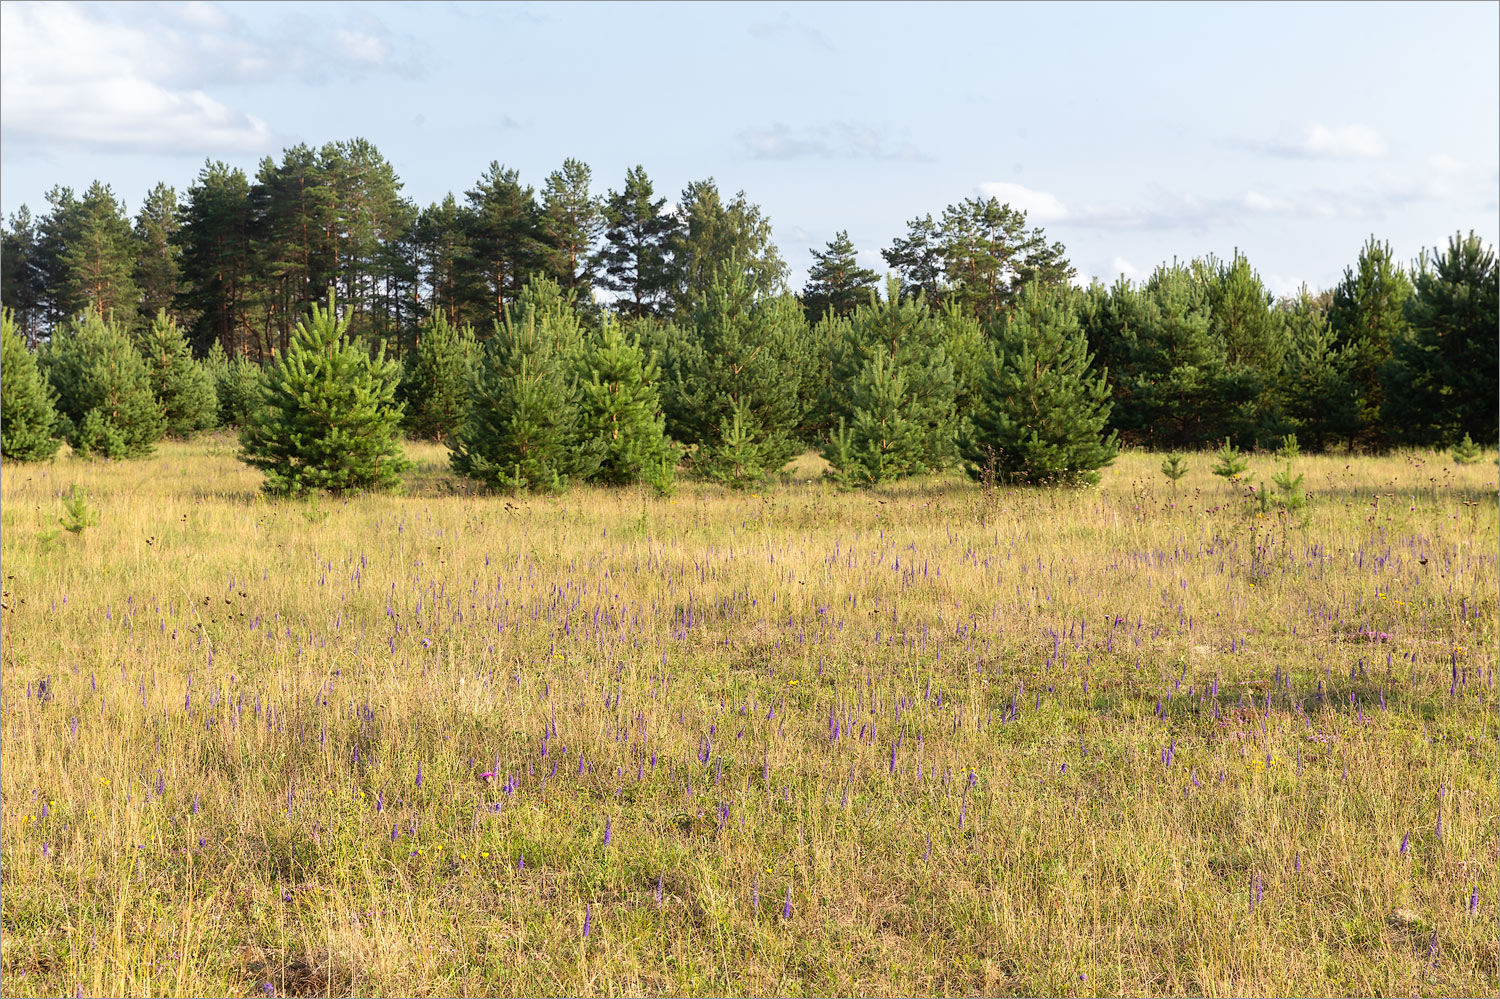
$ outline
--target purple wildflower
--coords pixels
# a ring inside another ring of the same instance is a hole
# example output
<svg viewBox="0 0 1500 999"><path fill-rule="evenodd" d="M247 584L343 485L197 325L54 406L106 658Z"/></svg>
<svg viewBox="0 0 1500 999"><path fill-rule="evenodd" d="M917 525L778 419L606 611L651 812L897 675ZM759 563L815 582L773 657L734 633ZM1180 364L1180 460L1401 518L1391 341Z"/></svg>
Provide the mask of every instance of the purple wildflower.
<svg viewBox="0 0 1500 999"><path fill-rule="evenodd" d="M786 897L782 915L784 920L791 920L793 912L791 902L791 888L789 884L786 891Z"/></svg>
<svg viewBox="0 0 1500 999"><path fill-rule="evenodd" d="M584 923L583 922L582 936L585 940L589 937L592 925L592 914L590 905L586 905Z"/></svg>
<svg viewBox="0 0 1500 999"><path fill-rule="evenodd" d="M606 820L603 837L603 847L608 848L612 839L612 825L610 816L606 816Z"/></svg>

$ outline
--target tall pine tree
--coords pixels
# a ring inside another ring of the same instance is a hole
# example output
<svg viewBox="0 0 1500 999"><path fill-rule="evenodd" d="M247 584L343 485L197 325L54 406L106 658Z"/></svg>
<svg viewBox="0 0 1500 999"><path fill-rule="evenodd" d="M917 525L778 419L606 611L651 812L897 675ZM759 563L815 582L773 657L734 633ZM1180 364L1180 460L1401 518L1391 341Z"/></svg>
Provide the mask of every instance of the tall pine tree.
<svg viewBox="0 0 1500 999"><path fill-rule="evenodd" d="M874 271L859 266L855 249L846 231L840 231L833 240L827 243L825 251L811 250L814 261L802 293L802 301L809 323L817 323L828 313L841 317L850 315L858 306L867 301L876 288L877 276Z"/></svg>
<svg viewBox="0 0 1500 999"><path fill-rule="evenodd" d="M132 273L136 254L131 226L124 213L124 206L116 200L109 186L95 181L76 204L77 215L60 253L59 291L65 311L70 314L86 309L128 326L134 325L139 295Z"/></svg>
<svg viewBox="0 0 1500 999"><path fill-rule="evenodd" d="M469 226L466 236L470 263L484 282L491 306L490 317L497 320L503 317L507 303L514 301L531 275L541 268L545 253L539 208L535 200L533 189L520 183L518 170L503 168L498 162L492 162L475 187L467 192L469 212L464 216Z"/></svg>
<svg viewBox="0 0 1500 999"><path fill-rule="evenodd" d="M1346 428L1350 444L1378 449L1390 443L1390 435L1382 416L1386 401L1382 376L1391 357L1391 345L1406 335L1405 306L1412 293L1411 281L1393 257L1389 245L1371 238L1362 248L1355 266L1346 269L1343 279L1335 286L1327 318L1339 348L1347 355L1349 377L1357 394L1358 408L1353 427Z"/></svg>
<svg viewBox="0 0 1500 999"><path fill-rule="evenodd" d="M663 211L667 198L655 198L653 187L642 165L628 170L623 191L609 191L604 208L605 223L604 244L596 259L596 266L602 269L599 286L616 293L615 310L638 319L662 315L669 310L673 276L670 249L679 228L675 216Z"/></svg>
<svg viewBox="0 0 1500 999"><path fill-rule="evenodd" d="M771 223L758 206L749 202L742 190L726 204L712 178L690 184L683 190L677 213L681 222L671 246L675 281L674 300L679 317L691 316L716 283L723 268L733 266L742 276L753 296L768 297L783 287L787 270L772 240Z"/></svg>
<svg viewBox="0 0 1500 999"><path fill-rule="evenodd" d="M585 163L570 158L565 160L562 168L548 175L542 191L541 230L553 270L563 290L583 304L592 301L591 255L604 227L605 219L602 204L590 192L591 170Z"/></svg>
<svg viewBox="0 0 1500 999"><path fill-rule="evenodd" d="M1414 273L1414 293L1405 306L1406 332L1392 341L1392 361L1386 373L1388 409L1393 423L1406 429L1406 436L1415 443L1450 446L1466 435L1479 444L1495 444L1500 417L1500 393L1496 392L1497 354L1497 312L1500 308L1496 252L1471 231L1467 237L1457 233L1449 239L1446 249L1423 254Z"/></svg>
<svg viewBox="0 0 1500 999"><path fill-rule="evenodd" d="M160 182L151 190L136 217L133 232L135 248L134 279L140 293L139 314L148 323L162 310L174 311L181 288L181 250L176 238L179 225L179 207L175 189Z"/></svg>

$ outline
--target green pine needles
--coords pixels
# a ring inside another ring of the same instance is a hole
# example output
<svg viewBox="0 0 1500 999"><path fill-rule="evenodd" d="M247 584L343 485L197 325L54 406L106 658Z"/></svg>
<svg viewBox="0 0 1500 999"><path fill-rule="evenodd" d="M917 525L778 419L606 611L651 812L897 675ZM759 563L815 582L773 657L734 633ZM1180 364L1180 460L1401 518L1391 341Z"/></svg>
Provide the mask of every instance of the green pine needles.
<svg viewBox="0 0 1500 999"><path fill-rule="evenodd" d="M1032 284L1021 291L1014 310L1001 320L996 330L994 358L980 386L978 411L961 447L971 477L1015 484L1091 485L1098 482L1098 470L1112 462L1118 449L1115 433L1104 433L1112 404L1105 373L1090 374L1092 358L1065 289Z"/></svg>
<svg viewBox="0 0 1500 999"><path fill-rule="evenodd" d="M1175 493L1178 481L1186 475L1188 470L1185 463L1184 455L1175 451L1167 455L1160 467L1161 472L1170 482Z"/></svg>
<svg viewBox="0 0 1500 999"><path fill-rule="evenodd" d="M61 327L39 358L57 395L64 437L77 455L114 459L146 457L153 453L166 428L166 420L153 392L147 365L122 328L91 310Z"/></svg>
<svg viewBox="0 0 1500 999"><path fill-rule="evenodd" d="M176 323L161 309L150 326L139 335L138 346L145 362L153 394L163 413L167 435L186 439L199 431L210 429L218 424L218 400L214 373L208 365L195 362L188 343Z"/></svg>
<svg viewBox="0 0 1500 999"><path fill-rule="evenodd" d="M1230 439L1226 436L1223 446L1215 452L1216 463L1210 468L1211 473L1231 483L1236 483L1248 467L1248 461L1243 455L1232 443Z"/></svg>
<svg viewBox="0 0 1500 999"><path fill-rule="evenodd" d="M667 436L657 387L658 369L634 339L628 339L615 318L606 315L599 331L585 339L578 363L579 379L578 428L583 445L598 461L590 480L612 485L645 483L664 493L671 490L680 449Z"/></svg>
<svg viewBox="0 0 1500 999"><path fill-rule="evenodd" d="M261 367L244 356L229 357L220 342L215 341L203 362L213 379L218 406L218 422L220 426L243 427L248 420L251 413L260 407L264 385L264 376Z"/></svg>
<svg viewBox="0 0 1500 999"><path fill-rule="evenodd" d="M399 429L403 409L394 400L398 377L398 365L385 359L383 350L374 358L347 337L348 319L339 319L331 291L326 309L313 304L308 319L298 324L286 355L277 354L267 373L262 405L251 413L241 431L241 460L265 473L264 490L271 495L298 495L319 491L335 493L395 488L409 465L403 454Z"/></svg>
<svg viewBox="0 0 1500 999"><path fill-rule="evenodd" d="M1455 464L1466 465L1478 462L1482 456L1482 450L1472 439L1471 434L1465 433L1464 438L1451 448L1451 455Z"/></svg>
<svg viewBox="0 0 1500 999"><path fill-rule="evenodd" d="M422 328L417 345L405 366L400 392L404 407L406 428L415 436L440 442L450 440L461 430L470 402L471 372L479 352L473 328L467 325L452 326L443 312L435 311Z"/></svg>
<svg viewBox="0 0 1500 999"><path fill-rule="evenodd" d="M572 476L588 477L597 466L598 456L590 449L579 449L577 385L571 365L584 337L577 317L552 282L538 279L527 286L518 303L495 328L480 358L466 423L450 444L450 462L455 471L501 490L555 492L565 489Z"/></svg>
<svg viewBox="0 0 1500 999"><path fill-rule="evenodd" d="M822 452L831 465L829 476L841 485L873 485L948 467L954 458L954 438L959 426L954 369L946 350L949 330L942 317L929 309L921 297L901 297L899 285L891 278L883 302L873 296L841 324L830 347L830 379L825 391L828 411L839 420L839 428Z"/></svg>
<svg viewBox="0 0 1500 999"><path fill-rule="evenodd" d="M9 460L40 461L52 459L61 444L56 435L55 395L39 371L35 358L25 345L15 326L12 312L6 308L0 315L0 455Z"/></svg>

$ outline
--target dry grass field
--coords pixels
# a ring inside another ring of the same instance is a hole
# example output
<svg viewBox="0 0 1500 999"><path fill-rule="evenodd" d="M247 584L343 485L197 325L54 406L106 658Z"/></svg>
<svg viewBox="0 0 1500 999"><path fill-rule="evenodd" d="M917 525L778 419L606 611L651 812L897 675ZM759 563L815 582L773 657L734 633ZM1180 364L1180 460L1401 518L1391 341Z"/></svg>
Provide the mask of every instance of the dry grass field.
<svg viewBox="0 0 1500 999"><path fill-rule="evenodd" d="M1090 491L984 490L954 476L848 495L819 482L810 456L788 482L754 495L685 482L674 496L585 489L545 498L478 494L449 474L443 449L416 444L406 493L304 502L266 501L227 436L165 446L150 461L6 465L0 475L4 586L0 735L3 985L5 995L1182 994L1494 995L1497 990L1497 519L1495 455L1468 467L1427 451L1378 458L1301 457L1308 507L1260 515L1198 455L1174 494L1150 454L1125 453ZM65 495L79 484L99 521L77 534L57 530ZM1269 481L1273 459L1259 456L1249 478Z"/></svg>

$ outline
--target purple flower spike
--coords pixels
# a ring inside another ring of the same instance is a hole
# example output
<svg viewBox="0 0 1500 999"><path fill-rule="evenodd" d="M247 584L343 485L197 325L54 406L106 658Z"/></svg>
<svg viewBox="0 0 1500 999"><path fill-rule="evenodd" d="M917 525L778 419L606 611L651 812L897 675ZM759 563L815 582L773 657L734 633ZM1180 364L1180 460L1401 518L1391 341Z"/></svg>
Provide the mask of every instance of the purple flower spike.
<svg viewBox="0 0 1500 999"><path fill-rule="evenodd" d="M1477 886L1471 890L1471 894L1468 906L1468 910L1471 915L1477 913L1478 903L1478 899Z"/></svg>
<svg viewBox="0 0 1500 999"><path fill-rule="evenodd" d="M586 905L585 916L582 933L583 938L587 939L590 935L592 924L592 919L591 906Z"/></svg>
<svg viewBox="0 0 1500 999"><path fill-rule="evenodd" d="M1404 835L1399 850L1400 855L1404 856L1408 853L1409 847L1409 832Z"/></svg>
<svg viewBox="0 0 1500 999"><path fill-rule="evenodd" d="M606 816L606 820L603 837L603 845L606 849L609 846L612 839L612 824L610 816Z"/></svg>
<svg viewBox="0 0 1500 999"><path fill-rule="evenodd" d="M786 898L783 910L783 919L791 920L793 912L791 902L791 887L788 885L786 893Z"/></svg>

